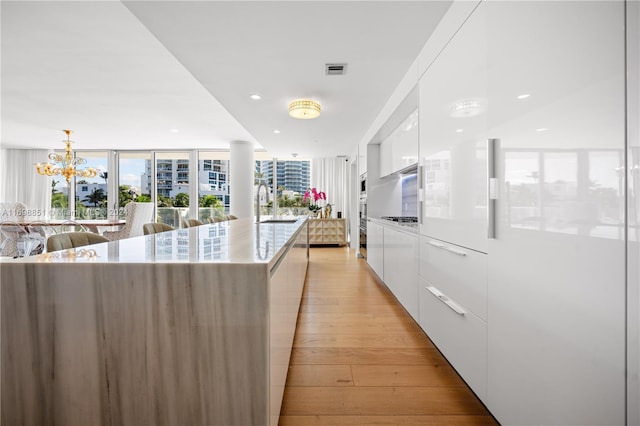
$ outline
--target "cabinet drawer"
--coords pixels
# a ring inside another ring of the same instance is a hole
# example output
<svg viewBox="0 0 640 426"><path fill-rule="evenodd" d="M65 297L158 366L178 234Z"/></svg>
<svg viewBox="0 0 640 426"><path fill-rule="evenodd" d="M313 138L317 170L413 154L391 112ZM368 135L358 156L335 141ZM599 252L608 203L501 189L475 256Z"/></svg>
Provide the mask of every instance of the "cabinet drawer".
<svg viewBox="0 0 640 426"><path fill-rule="evenodd" d="M487 384L487 324L463 306L454 300L450 300L451 307L426 288L429 287L437 293L438 289L428 283L420 277L420 325L433 342L481 400L485 401ZM442 295L446 300L448 295Z"/></svg>
<svg viewBox="0 0 640 426"><path fill-rule="evenodd" d="M487 255L448 243L425 237L420 238L420 261L419 274L431 285L436 287L453 299L465 306L480 318L486 321L487 315Z"/></svg>

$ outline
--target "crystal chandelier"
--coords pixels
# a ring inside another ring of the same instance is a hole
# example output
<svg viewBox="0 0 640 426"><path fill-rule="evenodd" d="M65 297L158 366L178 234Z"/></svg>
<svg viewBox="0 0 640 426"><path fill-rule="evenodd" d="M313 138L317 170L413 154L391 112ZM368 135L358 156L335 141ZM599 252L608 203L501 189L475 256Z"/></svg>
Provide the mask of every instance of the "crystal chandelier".
<svg viewBox="0 0 640 426"><path fill-rule="evenodd" d="M78 169L77 166L84 164L86 164L86 160L79 157L74 157L71 147L70 135L73 131L69 130L63 130L67 136L67 140L62 142L66 143L66 151L64 155L50 153L48 157L53 163L49 162L43 164L39 163L35 165L37 173L41 175L48 176L61 175L65 177L68 185L72 176L91 178L97 176L97 170L91 167L84 169Z"/></svg>

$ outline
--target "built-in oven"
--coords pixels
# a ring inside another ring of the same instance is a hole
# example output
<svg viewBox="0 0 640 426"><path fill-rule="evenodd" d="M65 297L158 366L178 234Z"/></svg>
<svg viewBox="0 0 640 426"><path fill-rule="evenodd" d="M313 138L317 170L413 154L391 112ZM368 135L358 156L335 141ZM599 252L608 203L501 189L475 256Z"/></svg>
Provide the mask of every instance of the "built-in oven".
<svg viewBox="0 0 640 426"><path fill-rule="evenodd" d="M366 196L361 196L359 206L359 222L360 220L359 229L359 253L361 257L366 258L367 238L367 201Z"/></svg>

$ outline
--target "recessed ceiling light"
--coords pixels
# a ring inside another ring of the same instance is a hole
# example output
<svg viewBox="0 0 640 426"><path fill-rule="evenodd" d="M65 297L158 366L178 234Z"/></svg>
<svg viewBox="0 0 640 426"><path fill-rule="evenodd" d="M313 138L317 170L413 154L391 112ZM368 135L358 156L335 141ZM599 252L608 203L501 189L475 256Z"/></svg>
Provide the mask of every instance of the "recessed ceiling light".
<svg viewBox="0 0 640 426"><path fill-rule="evenodd" d="M531 96L530 94L522 94L518 96L517 95L517 99L525 99Z"/></svg>
<svg viewBox="0 0 640 426"><path fill-rule="evenodd" d="M549 129L547 128L540 128L536 129L537 132L541 132L546 131Z"/></svg>
<svg viewBox="0 0 640 426"><path fill-rule="evenodd" d="M459 133L463 132L463 129L457 129L456 132Z"/></svg>
<svg viewBox="0 0 640 426"><path fill-rule="evenodd" d="M274 130L273 133L278 134L282 133L279 131L281 130Z"/></svg>
<svg viewBox="0 0 640 426"><path fill-rule="evenodd" d="M261 95L257 94L252 94L251 93L250 98L254 100L259 100L261 99Z"/></svg>
<svg viewBox="0 0 640 426"><path fill-rule="evenodd" d="M173 128L169 130L171 131L169 132L174 133L179 133L179 129Z"/></svg>

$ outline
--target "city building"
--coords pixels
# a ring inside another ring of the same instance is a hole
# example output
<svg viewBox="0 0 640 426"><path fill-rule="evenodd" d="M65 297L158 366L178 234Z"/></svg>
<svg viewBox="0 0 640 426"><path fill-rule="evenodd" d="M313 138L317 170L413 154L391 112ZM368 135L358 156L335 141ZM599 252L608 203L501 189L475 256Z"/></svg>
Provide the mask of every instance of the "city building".
<svg viewBox="0 0 640 426"><path fill-rule="evenodd" d="M198 160L198 192L200 197L210 195L216 196L223 204L227 211L230 203L228 179L229 165L229 160ZM156 163L157 191L158 196L174 198L180 193L188 193L190 184L189 167L189 160L181 159L158 159ZM151 193L152 184L151 161L146 159L146 171L141 178L141 185L144 193Z"/></svg>
<svg viewBox="0 0 640 426"><path fill-rule="evenodd" d="M278 187L283 187L287 190L303 194L310 186L311 168L309 160L277 160L277 172L276 174ZM263 173L263 176L266 182L273 182L274 173L273 166L273 161L260 161L259 171Z"/></svg>

